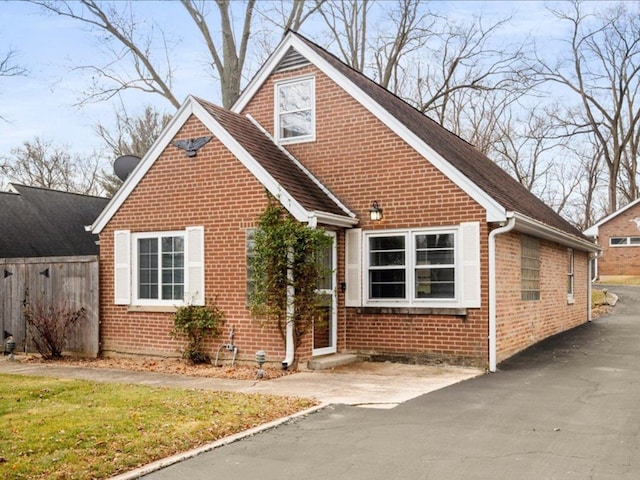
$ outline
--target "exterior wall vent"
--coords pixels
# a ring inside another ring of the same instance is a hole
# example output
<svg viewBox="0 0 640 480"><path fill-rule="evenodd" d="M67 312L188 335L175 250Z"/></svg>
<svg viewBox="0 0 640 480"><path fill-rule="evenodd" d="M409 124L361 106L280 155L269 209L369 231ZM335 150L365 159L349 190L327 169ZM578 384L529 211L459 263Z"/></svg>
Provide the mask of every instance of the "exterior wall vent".
<svg viewBox="0 0 640 480"><path fill-rule="evenodd" d="M302 55L294 49L290 48L277 66L274 71L277 72L289 69L298 68L310 64L310 62Z"/></svg>

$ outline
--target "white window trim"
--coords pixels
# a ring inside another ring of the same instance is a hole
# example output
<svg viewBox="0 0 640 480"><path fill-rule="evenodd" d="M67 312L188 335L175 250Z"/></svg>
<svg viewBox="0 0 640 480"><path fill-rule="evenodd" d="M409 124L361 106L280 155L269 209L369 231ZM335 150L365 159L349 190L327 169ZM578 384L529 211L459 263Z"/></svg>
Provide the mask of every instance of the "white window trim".
<svg viewBox="0 0 640 480"><path fill-rule="evenodd" d="M568 259L569 263L568 267L567 294L567 304L574 304L575 302L574 294L575 290L575 280L574 267L575 263L574 250L572 249L568 249Z"/></svg>
<svg viewBox="0 0 640 480"><path fill-rule="evenodd" d="M385 230L378 230L363 232L364 237L363 242L363 281L364 293L363 304L367 307L420 307L443 308L454 308L463 306L462 295L463 281L463 267L462 250L460 242L460 226L445 227ZM414 239L416 235L425 234L441 234L451 232L454 236L454 273L455 277L454 290L454 297L450 299L439 298L435 299L421 299L415 298L415 282L416 252L414 246ZM370 287L369 276L370 264L369 239L373 237L392 236L398 236L405 235L405 265L406 299L372 299L370 295Z"/></svg>
<svg viewBox="0 0 640 480"><path fill-rule="evenodd" d="M631 238L640 238L640 236L634 235L630 236L613 236L609 238L609 246L613 248L635 247L639 247L640 243L632 244L631 242ZM623 244L613 244L612 241L614 238L624 239L627 241Z"/></svg>
<svg viewBox="0 0 640 480"><path fill-rule="evenodd" d="M274 88L274 136L275 140L281 144L286 144L301 143L315 141L316 137L316 109L315 86L315 75L305 75L307 76L298 77L291 79L283 80L275 83ZM307 82L310 81L311 87L311 134L303 136L284 138L280 138L280 87L291 84Z"/></svg>
<svg viewBox="0 0 640 480"><path fill-rule="evenodd" d="M145 232L131 234L131 262L132 266L131 273L131 305L138 306L183 306L189 303L185 298L179 299L164 300L160 299L142 299L138 297L138 278L139 274L138 265L138 239L144 239L155 238L160 239L163 237L177 237L179 236L183 238L184 252L184 264L183 268L184 282L184 291L186 296L189 291L188 284L187 259L188 257L186 231L182 230L179 231ZM161 291L161 285L159 285L159 295Z"/></svg>

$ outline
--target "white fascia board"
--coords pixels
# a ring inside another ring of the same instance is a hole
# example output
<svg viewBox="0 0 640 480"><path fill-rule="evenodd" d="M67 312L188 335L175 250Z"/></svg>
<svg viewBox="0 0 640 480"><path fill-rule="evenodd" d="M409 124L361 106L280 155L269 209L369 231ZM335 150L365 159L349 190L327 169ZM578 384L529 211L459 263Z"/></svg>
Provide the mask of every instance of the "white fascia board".
<svg viewBox="0 0 640 480"><path fill-rule="evenodd" d="M286 37L268 60L243 93L231 110L239 112L244 108L291 46L339 85L344 90L414 149L457 185L473 199L485 209L487 222L501 222L506 221L506 209L454 167L432 148L408 129L404 125L370 97L294 35L290 34Z"/></svg>
<svg viewBox="0 0 640 480"><path fill-rule="evenodd" d="M640 202L640 197L621 208L609 215L600 220L596 223L584 231L583 233L588 236L597 237L599 233L599 226L602 225L615 217L636 205Z"/></svg>
<svg viewBox="0 0 640 480"><path fill-rule="evenodd" d="M524 216L518 213L510 212L509 215L515 218L515 230L529 235L555 242L565 246L573 248L577 250L586 251L592 253L597 253L601 251L600 247L590 241L583 239L542 223L529 217Z"/></svg>
<svg viewBox="0 0 640 480"><path fill-rule="evenodd" d="M299 222L307 222L310 216L310 212L305 209L296 199L287 192L285 188L272 177L235 139L230 133L226 130L198 103L194 101L193 108L193 113L210 131L254 176Z"/></svg>
<svg viewBox="0 0 640 480"><path fill-rule="evenodd" d="M239 114L246 106L273 71L288 51L289 47L293 46L293 40L297 38L291 33L288 33L260 69L254 76L250 82L230 109L232 111Z"/></svg>
<svg viewBox="0 0 640 480"><path fill-rule="evenodd" d="M188 96L186 100L169 122L165 128L116 193L98 217L90 227L90 231L95 234L99 234L135 188L148 171L185 123L193 112L193 105L198 102L191 96Z"/></svg>

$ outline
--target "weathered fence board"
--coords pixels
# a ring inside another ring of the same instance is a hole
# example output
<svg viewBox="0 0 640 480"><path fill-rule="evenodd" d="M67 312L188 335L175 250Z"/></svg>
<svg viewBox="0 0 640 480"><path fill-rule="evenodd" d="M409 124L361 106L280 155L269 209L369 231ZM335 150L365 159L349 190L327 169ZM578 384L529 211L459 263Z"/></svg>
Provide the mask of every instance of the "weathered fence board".
<svg viewBox="0 0 640 480"><path fill-rule="evenodd" d="M98 261L96 256L76 256L72 257L23 258L0 259L0 271L4 272L0 277L0 325L4 331L11 333L16 341L16 350L21 351L34 351L33 343L30 338L23 311L26 306L34 305L38 302L52 302L59 305L65 303L73 310L85 308L87 312L87 320L78 324L69 334L65 350L85 356L96 357L99 349L99 300Z"/></svg>

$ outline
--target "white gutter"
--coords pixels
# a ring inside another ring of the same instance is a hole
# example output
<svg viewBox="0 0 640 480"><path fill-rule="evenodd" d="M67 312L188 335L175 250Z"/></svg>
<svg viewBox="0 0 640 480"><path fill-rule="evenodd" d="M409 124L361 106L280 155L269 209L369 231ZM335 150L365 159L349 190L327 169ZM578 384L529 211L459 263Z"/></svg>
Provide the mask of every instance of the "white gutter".
<svg viewBox="0 0 640 480"><path fill-rule="evenodd" d="M496 283L496 242L495 237L501 234L507 233L514 229L516 220L512 215L508 220L507 224L495 229L490 232L488 239L489 273L489 332L488 336L489 346L489 372L495 372L497 368L497 345L496 336L497 332L496 309L497 300Z"/></svg>

